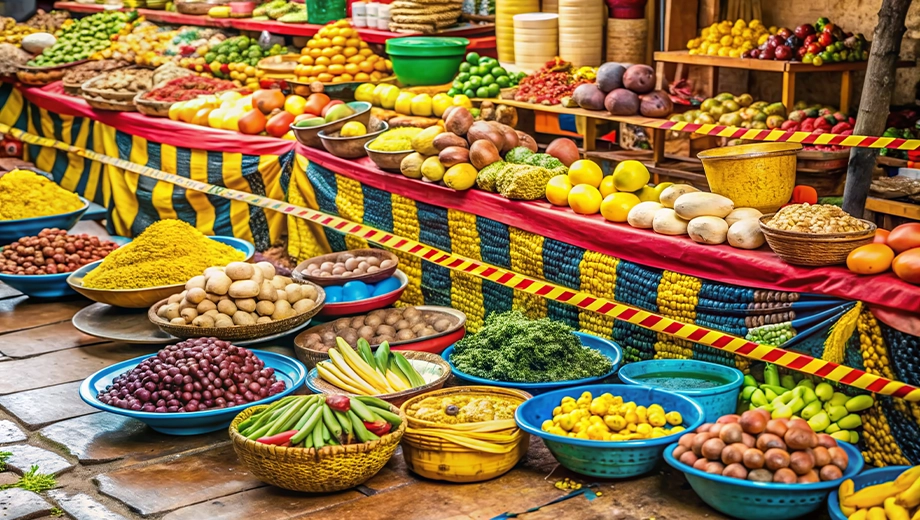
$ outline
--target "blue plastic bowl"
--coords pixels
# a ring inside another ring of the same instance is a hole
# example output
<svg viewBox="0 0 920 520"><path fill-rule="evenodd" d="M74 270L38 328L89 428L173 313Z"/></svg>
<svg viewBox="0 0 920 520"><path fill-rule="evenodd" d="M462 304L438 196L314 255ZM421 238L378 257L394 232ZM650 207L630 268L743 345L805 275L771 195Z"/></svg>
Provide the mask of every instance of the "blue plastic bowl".
<svg viewBox="0 0 920 520"><path fill-rule="evenodd" d="M712 374L716 379L730 381L726 384L712 388L700 389L681 389L665 388L666 390L690 397L700 404L705 413L705 422L715 422L720 416L735 413L737 405L737 401L743 382L743 373L737 369L718 364L694 360L663 359L637 362L624 365L617 374L620 380L627 384L651 386L655 387L644 380L644 377L652 377L656 374L690 373L697 374Z"/></svg>
<svg viewBox="0 0 920 520"><path fill-rule="evenodd" d="M679 434L645 440L637 440L613 442L569 438L546 432L541 429L542 422L552 418L552 410L560 404L562 398L566 396L578 397L582 392L588 391L594 396L609 392L615 396L621 396L625 402L633 401L640 405L660 404L666 411L677 411L683 416L685 431L691 431L703 424L703 411L697 403L688 397L671 392L644 386L612 384L599 384L557 390L536 396L519 406L515 414L516 423L524 430L542 439L557 461L568 469L584 475L606 478L623 478L636 476L651 471L659 461L666 445L675 441Z"/></svg>
<svg viewBox="0 0 920 520"><path fill-rule="evenodd" d="M97 394L111 384L116 377L132 369L150 356L143 356L112 365L95 373L83 381L78 392L82 400L91 406L104 411L140 420L158 432L173 435L196 435L228 428L233 419L243 410L254 405L268 404L292 393L303 386L306 376L306 367L297 360L280 354L264 351L258 351L257 356L264 362L266 367L274 368L277 379L286 383L286 388L283 392L257 402L220 409L213 409L200 412L166 413L141 412L123 409L105 404L97 399Z"/></svg>
<svg viewBox="0 0 920 520"><path fill-rule="evenodd" d="M47 299L75 295L76 293L66 282L67 277L72 273L66 271L65 273L38 275L13 275L0 273L0 281L33 298L40 298Z"/></svg>
<svg viewBox="0 0 920 520"><path fill-rule="evenodd" d="M852 478L856 492L865 487L892 481L896 479L901 473L912 467L910 466L889 466L891 467L876 468L868 470ZM847 520L847 518L840 509L839 504L839 486L835 486L828 497L828 511L829 515L832 520Z"/></svg>
<svg viewBox="0 0 920 520"><path fill-rule="evenodd" d="M673 450L679 445L675 442L667 447L664 454L667 463L684 474L691 486L700 498L711 507L727 515L744 520L787 520L797 518L804 518L821 507L832 490L836 490L844 479L852 478L860 472L864 464L862 456L856 447L844 441L837 444L845 450L849 458L849 463L841 479L811 484L784 484L755 482L706 473L681 463L672 456Z"/></svg>
<svg viewBox="0 0 920 520"><path fill-rule="evenodd" d="M450 357L454 351L453 344L442 353L442 357L450 364L453 376L468 384L494 386L522 390L533 395L537 395L556 389L595 383L599 382L615 374L620 365L622 358L622 350L614 341L577 331L573 333L579 337L583 345L599 351L610 359L613 364L610 371L603 375L595 377L562 381L539 383L526 383L499 381L487 379L464 373L456 368L451 362Z"/></svg>
<svg viewBox="0 0 920 520"><path fill-rule="evenodd" d="M84 213L88 210L90 202L82 197L80 198L84 205L79 209L71 212L47 216L13 220L0 220L0 246L6 245L26 236L35 236L42 230L48 228L56 228L70 230L80 219Z"/></svg>

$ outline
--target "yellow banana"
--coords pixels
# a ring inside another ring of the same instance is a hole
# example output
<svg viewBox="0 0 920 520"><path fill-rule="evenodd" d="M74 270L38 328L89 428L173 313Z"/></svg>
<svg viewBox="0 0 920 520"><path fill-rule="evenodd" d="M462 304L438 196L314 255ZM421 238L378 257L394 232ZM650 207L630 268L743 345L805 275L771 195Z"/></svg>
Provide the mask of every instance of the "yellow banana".
<svg viewBox="0 0 920 520"><path fill-rule="evenodd" d="M897 480L867 487L856 492L843 501L844 506L864 509L865 508L872 508L883 505L886 498L894 496L907 489L908 486L897 487Z"/></svg>
<svg viewBox="0 0 920 520"><path fill-rule="evenodd" d="M330 358L341 371L356 383L360 383L359 388L368 392L368 395L375 395L378 391L375 387L370 385L359 375L355 371L337 350L333 348L329 350Z"/></svg>
<svg viewBox="0 0 920 520"><path fill-rule="evenodd" d="M389 370L387 370L385 376L391 387L392 387L397 391L401 391L408 390L410 387L405 384L400 380L396 374Z"/></svg>
<svg viewBox="0 0 920 520"><path fill-rule="evenodd" d="M844 505L844 500L853 494L855 490L854 482L850 479L846 479L839 487L838 492L840 509L844 515L848 517L857 511L855 507L848 507Z"/></svg>
<svg viewBox="0 0 920 520"><path fill-rule="evenodd" d="M896 478L894 482L899 486L903 486L905 490L916 481L920 476L920 466L914 466L903 472Z"/></svg>
<svg viewBox="0 0 920 520"><path fill-rule="evenodd" d="M331 360L322 362L326 372L330 373L343 382L355 388L360 388L364 386L362 381L358 380L354 380L341 371Z"/></svg>
<svg viewBox="0 0 920 520"><path fill-rule="evenodd" d="M912 508L920 505L920 477L911 484L909 488L902 492L897 497L897 503L906 508Z"/></svg>
<svg viewBox="0 0 920 520"><path fill-rule="evenodd" d="M911 520L920 520L920 509L917 509L911 518Z"/></svg>
<svg viewBox="0 0 920 520"><path fill-rule="evenodd" d="M317 371L321 378L341 389L354 394L362 395L366 394L362 390L355 388L348 384L342 381L336 376L329 371L324 362L317 364Z"/></svg>
<svg viewBox="0 0 920 520"><path fill-rule="evenodd" d="M868 513L869 509L859 509L853 513L848 516L848 520L866 520Z"/></svg>
<svg viewBox="0 0 920 520"><path fill-rule="evenodd" d="M375 388L381 393L390 393L392 391L384 378L365 362L347 343L340 344L341 355L348 363L356 373L360 375L363 380Z"/></svg>
<svg viewBox="0 0 920 520"><path fill-rule="evenodd" d="M909 520L909 513L905 508L897 504L895 497L889 497L884 502L884 510L887 520Z"/></svg>
<svg viewBox="0 0 920 520"><path fill-rule="evenodd" d="M866 519L869 520L887 520L887 516L884 509L880 507L872 507L868 512Z"/></svg>

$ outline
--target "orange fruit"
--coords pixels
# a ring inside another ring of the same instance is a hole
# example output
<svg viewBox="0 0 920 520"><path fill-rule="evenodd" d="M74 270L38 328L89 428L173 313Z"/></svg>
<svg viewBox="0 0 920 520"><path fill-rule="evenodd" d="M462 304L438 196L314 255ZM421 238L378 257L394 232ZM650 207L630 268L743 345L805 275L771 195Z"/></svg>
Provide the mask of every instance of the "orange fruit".
<svg viewBox="0 0 920 520"><path fill-rule="evenodd" d="M354 76L353 75L346 72L346 73L341 74L340 77L341 78L343 82L349 82L354 80Z"/></svg>
<svg viewBox="0 0 920 520"><path fill-rule="evenodd" d="M600 211L606 220L614 222L627 222L627 216L630 210L640 202L639 198L632 193L624 192L618 192L610 194L604 198L600 206Z"/></svg>
<svg viewBox="0 0 920 520"><path fill-rule="evenodd" d="M369 73L373 72L374 70L373 64L367 61L361 61L359 64L359 68L362 72Z"/></svg>
<svg viewBox="0 0 920 520"><path fill-rule="evenodd" d="M313 65L314 63L314 58L308 55L304 56L303 56L299 59L299 63L303 65Z"/></svg>
<svg viewBox="0 0 920 520"><path fill-rule="evenodd" d="M897 276L908 283L916 284L920 284L920 248L914 248L899 254L892 263L892 269Z"/></svg>
<svg viewBox="0 0 920 520"><path fill-rule="evenodd" d="M331 63L334 64L345 64L346 60L345 56L341 54L337 54L331 58Z"/></svg>
<svg viewBox="0 0 920 520"><path fill-rule="evenodd" d="M336 55L337 53L334 48L327 48L329 47L322 49L322 56L331 58L332 57Z"/></svg>
<svg viewBox="0 0 920 520"><path fill-rule="evenodd" d="M383 60L379 60L374 63L374 66L375 70L382 72L386 72L387 70L387 66L385 61Z"/></svg>
<svg viewBox="0 0 920 520"><path fill-rule="evenodd" d="M551 204L559 206L568 206L568 196L573 186L566 175L558 175L551 178L548 182L546 188L546 198Z"/></svg>
<svg viewBox="0 0 920 520"><path fill-rule="evenodd" d="M344 82L344 80L342 76L336 76L330 81L333 83L340 83Z"/></svg>
<svg viewBox="0 0 920 520"><path fill-rule="evenodd" d="M355 81L364 82L366 82L370 80L370 76L366 73L364 72L360 72L356 74L355 75Z"/></svg>
<svg viewBox="0 0 920 520"><path fill-rule="evenodd" d="M346 57L352 57L358 55L358 50L357 48L352 46L348 46L343 49L342 54Z"/></svg>
<svg viewBox="0 0 920 520"><path fill-rule="evenodd" d="M307 48L311 49L316 48L320 45L319 44L318 40L314 39L310 39L307 43Z"/></svg>
<svg viewBox="0 0 920 520"><path fill-rule="evenodd" d="M334 78L331 74L327 73L317 74L317 81L319 81L325 83L331 82Z"/></svg>
<svg viewBox="0 0 920 520"><path fill-rule="evenodd" d="M878 228L876 231L873 242L879 244L886 244L890 231L888 230Z"/></svg>
<svg viewBox="0 0 920 520"><path fill-rule="evenodd" d="M359 38L348 38L346 41L345 45L349 47L353 47L357 48L360 45L361 41Z"/></svg>
<svg viewBox="0 0 920 520"><path fill-rule="evenodd" d="M344 47L339 45L336 45L331 48L337 53L335 54L340 54Z"/></svg>
<svg viewBox="0 0 920 520"><path fill-rule="evenodd" d="M359 47L363 49L366 48L370 47L369 46L366 42L362 41L361 40Z"/></svg>
<svg viewBox="0 0 920 520"><path fill-rule="evenodd" d="M360 70L357 64L350 63L345 65L345 72L351 75L354 75L360 72Z"/></svg>
<svg viewBox="0 0 920 520"><path fill-rule="evenodd" d="M374 55L372 50L368 48L362 48L359 50L359 54L366 57L370 57L370 56Z"/></svg>
<svg viewBox="0 0 920 520"><path fill-rule="evenodd" d="M327 66L331 64L331 60L330 58L325 56L318 57L315 61L314 65L316 65Z"/></svg>
<svg viewBox="0 0 920 520"><path fill-rule="evenodd" d="M886 242L895 252L900 253L911 249L920 247L920 223L910 223L902 224L894 228L887 237Z"/></svg>
<svg viewBox="0 0 920 520"><path fill-rule="evenodd" d="M331 42L329 38L321 38L319 41L317 46L321 48L326 48L330 46Z"/></svg>
<svg viewBox="0 0 920 520"><path fill-rule="evenodd" d="M611 176L607 176L602 179L599 185L599 190L602 196L606 197L611 194L618 192L614 185L614 179L612 175Z"/></svg>
<svg viewBox="0 0 920 520"><path fill-rule="evenodd" d="M318 75L324 73L326 73L328 69L326 65L314 65L310 73L312 75Z"/></svg>
<svg viewBox="0 0 920 520"><path fill-rule="evenodd" d="M314 48L310 50L309 55L310 56L314 58L318 58L323 55L321 49L317 48Z"/></svg>
<svg viewBox="0 0 920 520"><path fill-rule="evenodd" d="M299 75L306 76L307 76L311 75L314 67L312 66L300 66L302 67L300 70Z"/></svg>
<svg viewBox="0 0 920 520"><path fill-rule="evenodd" d="M351 63L358 64L364 61L364 57L359 55L353 55L355 56L348 57L346 61L347 63Z"/></svg>
<svg viewBox="0 0 920 520"><path fill-rule="evenodd" d="M340 64L334 64L329 66L328 71L331 74L336 76L340 75L345 72L344 66Z"/></svg>
<svg viewBox="0 0 920 520"><path fill-rule="evenodd" d="M345 37L341 36L334 36L331 41L334 46L342 46L346 45L346 43L347 39Z"/></svg>
<svg viewBox="0 0 920 520"><path fill-rule="evenodd" d="M859 247L853 250L848 254L846 262L847 266L850 270L859 274L877 274L888 270L891 266L895 256L893 250L888 246L884 244L877 244L873 243Z"/></svg>
<svg viewBox="0 0 920 520"><path fill-rule="evenodd" d="M603 172L599 166L594 162L590 160L578 160L570 165L568 175L573 185L583 184L587 184L597 188L600 184L603 178Z"/></svg>
<svg viewBox="0 0 920 520"><path fill-rule="evenodd" d="M354 29L350 28L346 27L348 28L343 28L339 29L339 35L346 38L353 39L352 37L356 35L356 31ZM359 39L355 39L356 41L360 41Z"/></svg>

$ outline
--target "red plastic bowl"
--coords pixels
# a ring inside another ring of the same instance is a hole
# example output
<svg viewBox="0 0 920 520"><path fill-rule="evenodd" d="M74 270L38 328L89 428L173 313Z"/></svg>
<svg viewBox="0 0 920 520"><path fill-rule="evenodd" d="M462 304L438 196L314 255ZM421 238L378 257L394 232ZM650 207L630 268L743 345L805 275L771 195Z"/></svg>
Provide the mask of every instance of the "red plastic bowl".
<svg viewBox="0 0 920 520"><path fill-rule="evenodd" d="M377 309L388 307L398 301L408 284L408 277L401 270L397 269L393 275L400 280L401 284L399 288L389 293L367 299L350 302L339 302L331 303L327 301L317 316L322 317L339 317L364 314Z"/></svg>
<svg viewBox="0 0 920 520"><path fill-rule="evenodd" d="M442 336L430 337L419 341L398 346L391 347L391 350L398 351L408 350L426 352L440 355L448 347L464 337L466 330L464 326L451 333Z"/></svg>

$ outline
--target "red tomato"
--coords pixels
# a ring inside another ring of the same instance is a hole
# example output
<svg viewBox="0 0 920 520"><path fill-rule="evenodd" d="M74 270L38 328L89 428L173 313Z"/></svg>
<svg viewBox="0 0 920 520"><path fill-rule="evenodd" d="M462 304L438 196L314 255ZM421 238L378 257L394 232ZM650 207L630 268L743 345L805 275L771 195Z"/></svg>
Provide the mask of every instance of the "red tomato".
<svg viewBox="0 0 920 520"><path fill-rule="evenodd" d="M850 270L859 274L878 274L888 270L894 257L894 253L891 248L884 244L868 244L857 248L850 252L846 261L847 266Z"/></svg>
<svg viewBox="0 0 920 520"><path fill-rule="evenodd" d="M307 98L307 102L305 106L305 113L309 113L317 116L321 116L324 107L330 102L330 98L326 94L320 93L314 93Z"/></svg>
<svg viewBox="0 0 920 520"><path fill-rule="evenodd" d="M920 247L920 223L908 223L895 227L890 233L886 242L896 253L901 253L910 249Z"/></svg>
<svg viewBox="0 0 920 520"><path fill-rule="evenodd" d="M908 283L920 285L920 248L915 248L901 253L895 257L892 263L892 269L897 276Z"/></svg>
<svg viewBox="0 0 920 520"><path fill-rule="evenodd" d="M877 229L874 238L873 243L880 244L887 244L887 240L890 233L890 231L883 229Z"/></svg>

